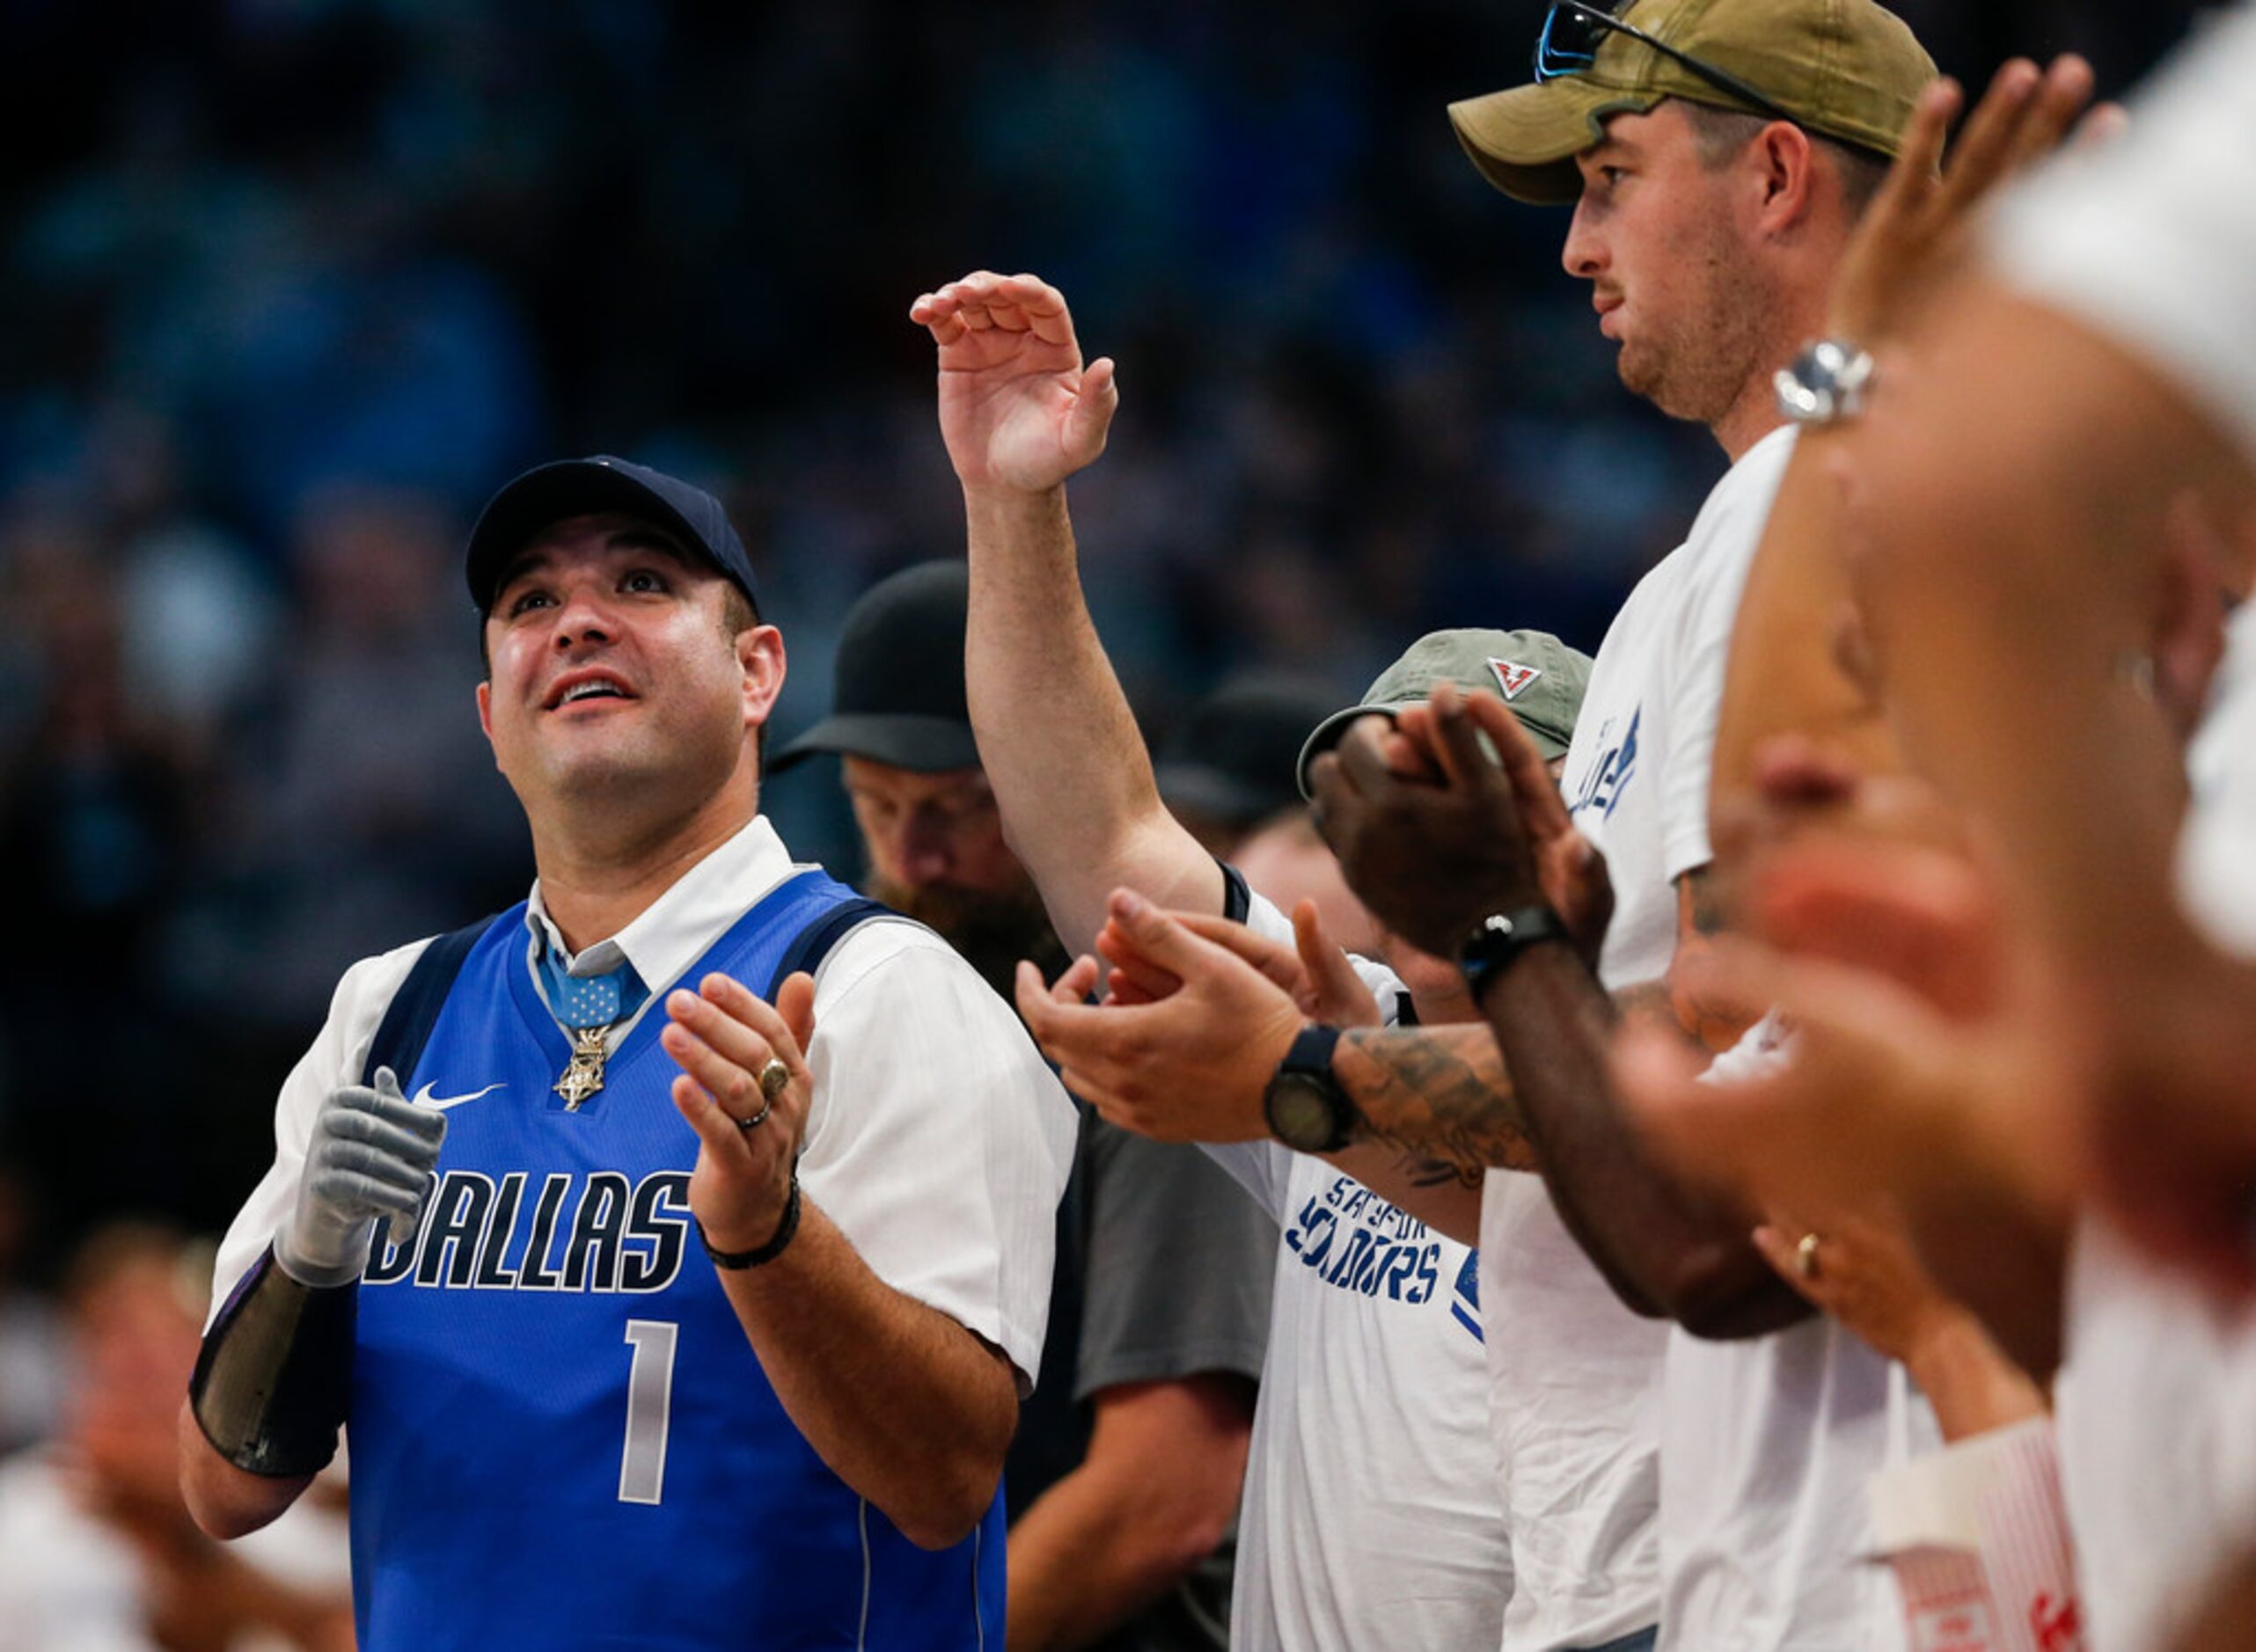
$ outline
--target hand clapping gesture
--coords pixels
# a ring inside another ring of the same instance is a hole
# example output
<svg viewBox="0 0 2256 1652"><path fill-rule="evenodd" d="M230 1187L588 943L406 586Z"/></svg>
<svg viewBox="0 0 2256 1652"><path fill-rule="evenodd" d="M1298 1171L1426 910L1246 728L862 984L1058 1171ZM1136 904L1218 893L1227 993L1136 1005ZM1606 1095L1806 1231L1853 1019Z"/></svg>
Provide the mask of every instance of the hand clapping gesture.
<svg viewBox="0 0 2256 1652"><path fill-rule="evenodd" d="M802 1053L813 1035L814 981L802 971L785 980L773 1006L727 975L707 975L695 992L677 990L667 998L661 1044L683 1071L672 1082L672 1100L701 1139L691 1181L689 1203L712 1248L729 1253L752 1251L775 1242L791 1218L798 1152L805 1132L812 1084Z"/></svg>
<svg viewBox="0 0 2256 1652"><path fill-rule="evenodd" d="M1475 926L1491 913L1541 900L1557 911L1586 960L1595 960L1614 902L1602 858L1574 826L1543 760L1502 700L1483 691L1466 695L1443 682L1425 705L1404 708L1392 728L1376 716L1360 720L1311 771L1322 830L1340 859L1351 887L1387 927L1425 952L1452 959Z"/></svg>

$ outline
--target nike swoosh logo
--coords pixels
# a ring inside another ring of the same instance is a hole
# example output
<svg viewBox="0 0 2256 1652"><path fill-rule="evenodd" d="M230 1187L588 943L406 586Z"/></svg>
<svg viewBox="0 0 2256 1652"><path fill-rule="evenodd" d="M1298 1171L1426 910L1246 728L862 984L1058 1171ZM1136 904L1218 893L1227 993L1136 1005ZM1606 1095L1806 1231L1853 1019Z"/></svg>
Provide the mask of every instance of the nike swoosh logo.
<svg viewBox="0 0 2256 1652"><path fill-rule="evenodd" d="M427 1083L413 1099L415 1105L439 1111L443 1111L480 1098L494 1091L507 1087L502 1082L490 1085L477 1092L454 1096L442 1097L434 1095L435 1085Z"/></svg>

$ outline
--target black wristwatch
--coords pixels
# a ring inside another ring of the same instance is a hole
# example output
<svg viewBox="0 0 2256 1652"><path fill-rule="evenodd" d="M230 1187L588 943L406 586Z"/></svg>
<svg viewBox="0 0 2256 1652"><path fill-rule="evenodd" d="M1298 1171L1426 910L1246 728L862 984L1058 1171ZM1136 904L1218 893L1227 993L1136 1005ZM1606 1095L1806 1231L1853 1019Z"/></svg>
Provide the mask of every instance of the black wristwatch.
<svg viewBox="0 0 2256 1652"><path fill-rule="evenodd" d="M1531 947L1549 941L1568 941L1571 939L1557 915L1546 904L1520 906L1486 918L1461 945L1458 961L1470 994L1477 1003L1483 985Z"/></svg>
<svg viewBox="0 0 2256 1652"><path fill-rule="evenodd" d="M1296 1151L1314 1153L1333 1152L1347 1145L1360 1113L1332 1074L1332 1056L1341 1035L1339 1028L1320 1025L1305 1027L1296 1037L1268 1085L1264 1098L1264 1115L1272 1135Z"/></svg>

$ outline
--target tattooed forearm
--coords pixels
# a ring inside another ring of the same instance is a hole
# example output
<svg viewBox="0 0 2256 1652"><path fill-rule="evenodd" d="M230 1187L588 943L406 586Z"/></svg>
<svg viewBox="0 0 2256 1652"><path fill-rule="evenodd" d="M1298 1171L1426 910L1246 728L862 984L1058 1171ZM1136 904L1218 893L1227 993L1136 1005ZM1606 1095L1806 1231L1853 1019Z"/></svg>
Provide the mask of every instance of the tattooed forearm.
<svg viewBox="0 0 2256 1652"><path fill-rule="evenodd" d="M1374 1142L1447 1170L1471 1187L1491 1167L1533 1170L1537 1159L1516 1114L1502 1056L1487 1028L1470 1026L1406 1029L1354 1028L1345 1034L1334 1058L1335 1075L1356 1102L1364 1118L1358 1139Z"/></svg>

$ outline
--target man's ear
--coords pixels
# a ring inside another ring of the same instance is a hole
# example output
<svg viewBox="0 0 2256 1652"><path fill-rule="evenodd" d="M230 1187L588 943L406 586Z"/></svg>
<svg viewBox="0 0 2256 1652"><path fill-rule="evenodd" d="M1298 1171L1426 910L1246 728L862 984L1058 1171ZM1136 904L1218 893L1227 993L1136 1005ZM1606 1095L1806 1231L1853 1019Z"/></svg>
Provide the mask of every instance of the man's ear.
<svg viewBox="0 0 2256 1652"><path fill-rule="evenodd" d="M1811 210L1814 198L1819 156L1817 147L1805 130L1787 121L1776 121L1763 128L1746 151L1751 164L1759 169L1761 223L1774 234L1787 234L1801 226Z"/></svg>
<svg viewBox="0 0 2256 1652"><path fill-rule="evenodd" d="M492 691L490 678L480 681L476 686L475 694L480 727L490 743L493 735L491 707Z"/></svg>
<svg viewBox="0 0 2256 1652"><path fill-rule="evenodd" d="M737 632L735 642L743 677L744 720L747 728L756 728L768 720L783 684L787 669L786 650L780 630L773 625L758 625Z"/></svg>

